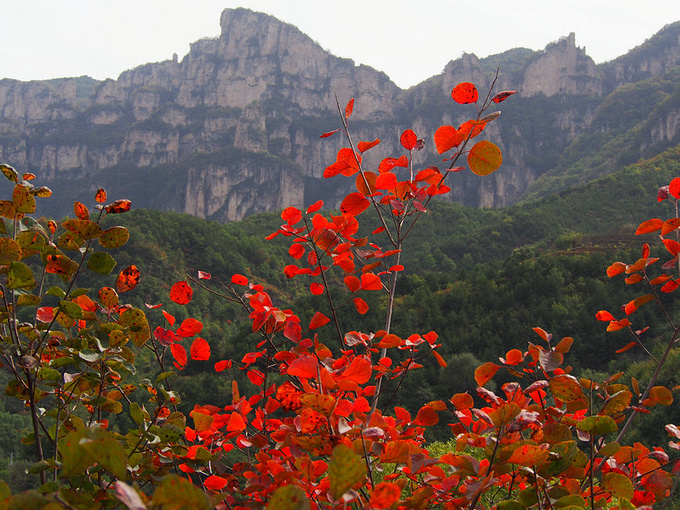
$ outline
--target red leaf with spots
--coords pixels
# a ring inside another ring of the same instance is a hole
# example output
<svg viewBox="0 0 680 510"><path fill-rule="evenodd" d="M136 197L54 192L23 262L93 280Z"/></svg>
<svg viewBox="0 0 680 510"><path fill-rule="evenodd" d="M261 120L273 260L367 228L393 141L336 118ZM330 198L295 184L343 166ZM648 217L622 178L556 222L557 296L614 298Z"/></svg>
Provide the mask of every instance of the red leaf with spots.
<svg viewBox="0 0 680 510"><path fill-rule="evenodd" d="M99 188L96 193L95 196L95 201L100 204L106 202L107 197L107 193L106 192L103 188Z"/></svg>
<svg viewBox="0 0 680 510"><path fill-rule="evenodd" d="M193 290L190 286L186 281L177 281L172 287L170 293L170 299L174 302L181 305L186 305L191 301L193 294Z"/></svg>
<svg viewBox="0 0 680 510"><path fill-rule="evenodd" d="M477 101L479 96L477 89L474 84L468 82L464 82L459 84L453 89L451 94L454 101L460 104L464 104L473 103Z"/></svg>
<svg viewBox="0 0 680 510"><path fill-rule="evenodd" d="M140 272L135 265L131 265L122 271L117 278L116 283L116 289L120 292L126 292L131 290L136 287L140 280Z"/></svg>
<svg viewBox="0 0 680 510"><path fill-rule="evenodd" d="M248 285L248 278L242 275L238 274L234 274L231 279L231 283L235 285L239 285L246 286Z"/></svg>
<svg viewBox="0 0 680 510"><path fill-rule="evenodd" d="M190 348L190 356L192 360L208 360L211 354L211 350L209 345L205 339L199 337L195 339Z"/></svg>
<svg viewBox="0 0 680 510"><path fill-rule="evenodd" d="M370 202L362 193L354 192L346 196L341 203L340 210L344 215L351 216L357 216L366 210L369 206Z"/></svg>
<svg viewBox="0 0 680 510"><path fill-rule="evenodd" d="M131 200L118 200L105 207L105 211L110 214L117 214L126 212L130 210L131 206Z"/></svg>

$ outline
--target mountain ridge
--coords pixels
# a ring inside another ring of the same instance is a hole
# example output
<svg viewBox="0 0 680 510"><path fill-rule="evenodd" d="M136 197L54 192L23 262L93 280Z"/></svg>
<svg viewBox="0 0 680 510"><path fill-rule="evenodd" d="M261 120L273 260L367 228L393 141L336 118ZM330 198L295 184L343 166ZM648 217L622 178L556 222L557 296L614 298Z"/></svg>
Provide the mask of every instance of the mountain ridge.
<svg viewBox="0 0 680 510"><path fill-rule="evenodd" d="M519 89L517 107L503 104L503 116L487 131L505 152L504 170L483 181L469 174L461 177L452 198L471 206L494 207L516 203L539 177L556 168L558 158L574 139L587 132L603 99L629 81L644 81L680 63L679 22L667 26L638 50L639 59L623 56L598 66L576 45L573 33L537 52L519 48L481 59L469 53L449 62L442 73L406 90L398 88L385 73L330 54L295 27L268 15L241 8L222 11L220 37L197 40L184 58L146 64L124 72L115 80L93 81L84 77L40 82L0 81L0 160L45 179L48 185L65 190L76 188L86 193L102 184L116 192L139 187L125 180L159 184L165 194L139 193L140 206L179 211L226 222L291 205L302 206L311 190L323 192L330 205L335 205L346 189L319 181L324 167L332 162L342 142L339 138L320 141L317 136L338 126L336 96L343 102L352 97L356 98L353 128L356 139L380 138L383 142L366 159L368 165L376 164L380 158L400 153L399 133L409 126L429 141L438 125L460 123L467 119L464 109L454 109L449 96L451 88L460 81L473 81L482 89L491 85L497 65L502 63L496 89ZM430 149L417 156L417 164L437 164L439 160ZM529 123L523 117L537 108L545 118ZM81 196L73 192L68 200Z"/></svg>

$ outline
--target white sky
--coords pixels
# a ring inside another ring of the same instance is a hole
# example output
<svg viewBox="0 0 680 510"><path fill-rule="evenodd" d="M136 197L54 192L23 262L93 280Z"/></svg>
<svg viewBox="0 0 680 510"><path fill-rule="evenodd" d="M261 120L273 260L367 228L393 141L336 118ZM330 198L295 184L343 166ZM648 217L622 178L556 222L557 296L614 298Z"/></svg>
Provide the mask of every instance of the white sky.
<svg viewBox="0 0 680 510"><path fill-rule="evenodd" d="M0 77L24 80L86 75L99 79L116 78L123 71L146 63L169 59L176 52L180 59L189 51L189 43L201 38L219 35L219 16L224 8L241 6L268 13L294 25L336 56L349 58L387 73L397 85L406 88L442 71L446 63L466 52L482 57L516 47L526 47L537 50L571 32L576 32L576 41L598 63L615 58L643 42L668 23L680 20L680 0L428 0L24 0L0 0Z"/></svg>

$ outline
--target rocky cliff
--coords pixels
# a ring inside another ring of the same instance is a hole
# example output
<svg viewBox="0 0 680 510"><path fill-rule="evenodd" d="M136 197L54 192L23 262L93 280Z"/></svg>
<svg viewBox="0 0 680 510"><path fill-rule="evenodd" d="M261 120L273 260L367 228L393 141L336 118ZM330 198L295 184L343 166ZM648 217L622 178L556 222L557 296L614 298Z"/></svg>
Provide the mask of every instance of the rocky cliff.
<svg viewBox="0 0 680 510"><path fill-rule="evenodd" d="M461 123L470 113L452 103L449 94L454 85L467 79L488 88L499 65L497 89L518 89L517 101L503 103L503 114L487 133L504 148L504 169L485 181L462 173L454 186L453 198L472 206L494 207L514 203L540 175L552 170L565 147L589 129L603 98L621 86L667 72L679 63L680 49L678 24L667 27L640 48L610 63L596 66L571 34L540 52L518 49L483 59L467 54L449 63L442 73L406 91L398 88L385 74L329 54L299 30L272 17L244 9L227 9L222 13L220 37L195 41L185 58L144 65L122 73L118 79L99 82L85 77L37 82L0 81L0 160L47 180L50 186L71 191L69 199L105 183L110 192L136 196L136 206L179 211L222 221L237 220L254 213L305 204L307 195L320 193L334 205L343 190L320 179L323 170L333 159L342 142L339 137L320 141L318 135L338 126L336 95L341 103L355 96L354 134L357 139L381 138L382 144L370 152L369 165L385 156L399 154L398 134L409 126L429 141L437 125ZM677 130L677 118L670 114L659 120L643 145L648 153ZM421 164L436 164L440 160L431 148L419 154ZM526 120L534 112L541 116L535 121Z"/></svg>

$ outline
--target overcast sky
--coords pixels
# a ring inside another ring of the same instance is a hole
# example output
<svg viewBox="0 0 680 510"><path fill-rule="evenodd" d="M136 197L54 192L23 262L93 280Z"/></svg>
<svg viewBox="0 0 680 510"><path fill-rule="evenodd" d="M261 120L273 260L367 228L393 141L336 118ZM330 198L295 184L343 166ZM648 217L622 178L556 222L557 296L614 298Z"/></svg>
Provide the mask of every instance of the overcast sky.
<svg viewBox="0 0 680 510"><path fill-rule="evenodd" d="M242 0L0 0L0 77L25 80L87 75L98 79L115 78L123 71L145 63L170 59L175 52L182 58L189 50L189 43L201 38L219 35L219 17L224 8L241 6L268 13L297 27L335 55L369 65L388 74L397 85L406 88L442 71L446 63L466 52L482 57L516 47L525 47L537 50L571 32L576 32L576 41L598 63L615 58L643 42L667 24L680 20L680 0L474 0Z"/></svg>

